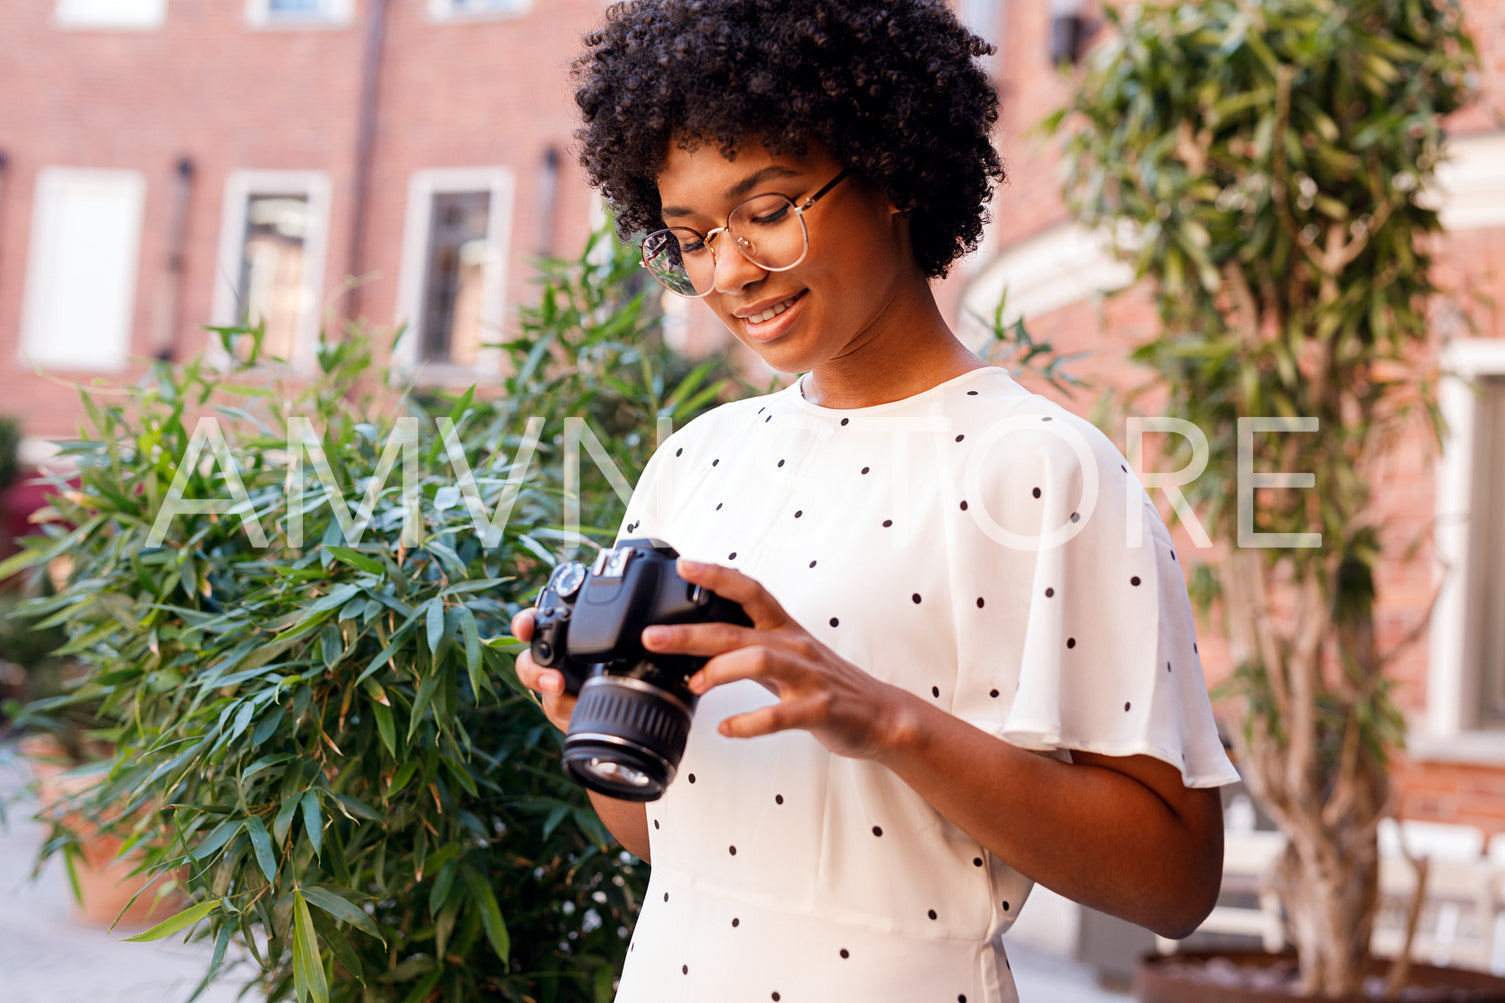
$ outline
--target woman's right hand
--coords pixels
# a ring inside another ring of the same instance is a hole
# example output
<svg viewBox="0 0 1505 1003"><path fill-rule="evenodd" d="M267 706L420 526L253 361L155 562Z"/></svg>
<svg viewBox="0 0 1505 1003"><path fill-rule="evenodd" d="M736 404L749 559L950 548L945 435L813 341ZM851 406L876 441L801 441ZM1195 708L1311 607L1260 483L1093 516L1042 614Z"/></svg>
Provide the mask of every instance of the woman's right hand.
<svg viewBox="0 0 1505 1003"><path fill-rule="evenodd" d="M576 700L576 696L566 693L563 675L558 670L539 667L533 659L530 651L523 651L516 659L516 672L522 684L540 695L542 708L549 721L562 731L567 731ZM514 636L525 643L532 640L534 625L534 608L529 608L516 613L511 622L511 629Z"/></svg>

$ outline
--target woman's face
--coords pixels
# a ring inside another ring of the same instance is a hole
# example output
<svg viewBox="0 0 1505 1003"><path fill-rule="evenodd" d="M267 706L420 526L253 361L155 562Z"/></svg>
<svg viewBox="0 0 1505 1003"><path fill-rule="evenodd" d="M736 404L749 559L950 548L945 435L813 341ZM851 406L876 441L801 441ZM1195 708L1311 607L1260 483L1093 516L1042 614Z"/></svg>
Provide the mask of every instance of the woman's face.
<svg viewBox="0 0 1505 1003"><path fill-rule="evenodd" d="M803 372L877 344L885 330L901 322L902 309L894 309L918 288L929 290L910 249L907 224L884 195L850 175L825 194L804 216L809 238L808 254L797 266L785 271L766 271L738 253L724 233L712 241L717 256L714 289L703 298L733 334L778 372ZM691 152L673 144L657 181L665 225L690 227L703 234L726 225L728 214L748 197L773 191L800 204L840 174L844 166L824 150L812 147L805 156L773 155L760 143L749 141L729 160L712 144L702 144Z"/></svg>

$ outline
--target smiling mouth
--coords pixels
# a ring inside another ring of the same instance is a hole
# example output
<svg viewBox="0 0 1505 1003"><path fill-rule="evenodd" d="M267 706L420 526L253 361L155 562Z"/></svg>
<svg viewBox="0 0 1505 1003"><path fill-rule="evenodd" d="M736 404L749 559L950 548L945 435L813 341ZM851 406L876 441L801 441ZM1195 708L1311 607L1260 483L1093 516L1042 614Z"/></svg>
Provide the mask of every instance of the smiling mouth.
<svg viewBox="0 0 1505 1003"><path fill-rule="evenodd" d="M783 313L796 303L806 293L802 291L798 294L772 306L756 314L750 315L744 318L748 323L757 324L764 323Z"/></svg>

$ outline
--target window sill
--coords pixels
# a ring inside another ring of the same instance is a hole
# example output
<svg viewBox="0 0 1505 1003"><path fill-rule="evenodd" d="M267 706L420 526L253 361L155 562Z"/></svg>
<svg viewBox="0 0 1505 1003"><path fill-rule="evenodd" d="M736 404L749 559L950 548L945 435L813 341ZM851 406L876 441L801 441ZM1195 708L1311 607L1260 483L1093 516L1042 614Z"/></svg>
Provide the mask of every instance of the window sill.
<svg viewBox="0 0 1505 1003"><path fill-rule="evenodd" d="M447 3L430 1L428 12L428 21L434 25L471 24L482 22L521 20L531 14L532 2L520 3L514 7L489 10L458 10L450 8Z"/></svg>
<svg viewBox="0 0 1505 1003"><path fill-rule="evenodd" d="M1497 767L1505 767L1505 730L1497 731L1476 730L1460 732L1452 735L1410 735L1407 742L1407 755L1413 760L1420 762L1453 763Z"/></svg>

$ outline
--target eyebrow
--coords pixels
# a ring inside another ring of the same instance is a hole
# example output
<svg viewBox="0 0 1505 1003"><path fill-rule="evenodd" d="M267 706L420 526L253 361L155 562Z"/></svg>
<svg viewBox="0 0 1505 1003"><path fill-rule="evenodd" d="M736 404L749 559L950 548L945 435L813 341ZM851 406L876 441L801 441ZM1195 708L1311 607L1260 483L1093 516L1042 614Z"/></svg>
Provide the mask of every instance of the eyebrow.
<svg viewBox="0 0 1505 1003"><path fill-rule="evenodd" d="M753 193L754 189L770 180L799 177L800 173L788 167L777 165L769 165L740 180L725 192L726 201L738 201ZM666 220L671 217L684 217L696 215L696 210L683 207L672 206L661 208L661 216Z"/></svg>

